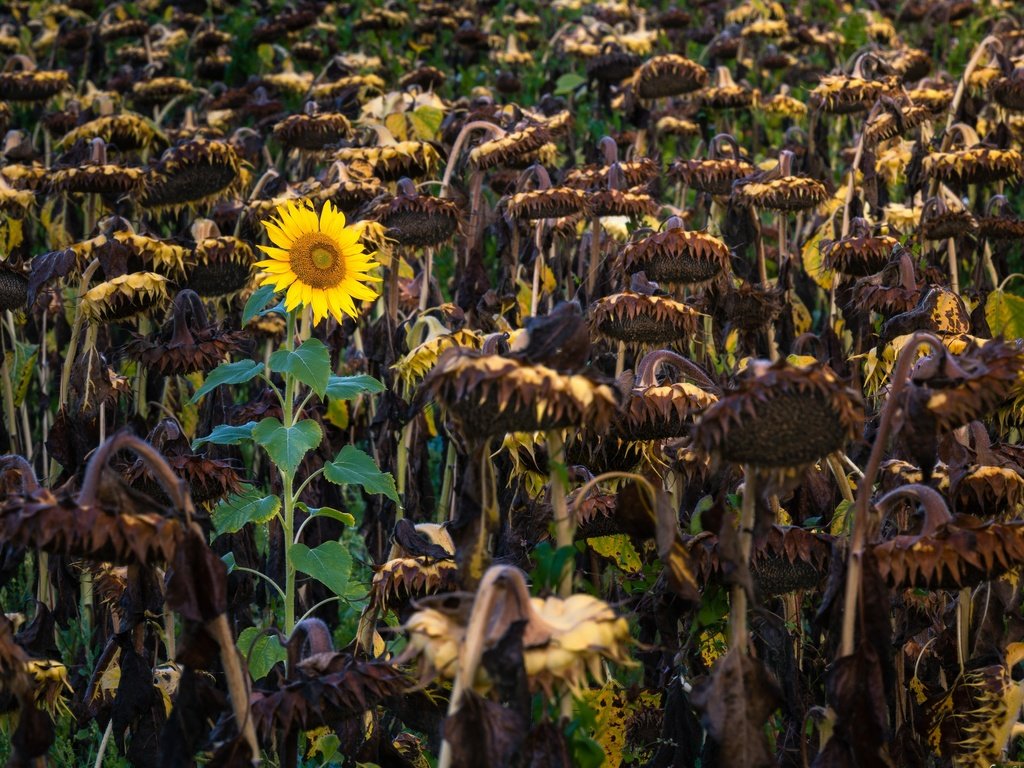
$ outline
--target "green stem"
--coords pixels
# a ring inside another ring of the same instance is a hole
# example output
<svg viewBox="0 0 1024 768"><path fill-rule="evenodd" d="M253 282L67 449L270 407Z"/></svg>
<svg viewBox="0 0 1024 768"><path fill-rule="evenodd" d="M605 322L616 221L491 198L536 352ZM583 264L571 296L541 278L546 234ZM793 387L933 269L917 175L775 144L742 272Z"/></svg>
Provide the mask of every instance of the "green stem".
<svg viewBox="0 0 1024 768"><path fill-rule="evenodd" d="M308 618L317 610L324 605L334 602L343 600L344 598L338 594L327 598L319 602L306 611L300 619L298 623L300 623Z"/></svg>
<svg viewBox="0 0 1024 768"><path fill-rule="evenodd" d="M284 507L283 536L285 551L285 612L284 631L286 636L290 636L295 625L296 570L290 556L291 545L295 542L294 529L295 496L293 490L294 477L292 472L281 468ZM288 427L293 426L295 418L294 410L295 382L292 376L285 374L285 390L283 408L283 423ZM287 325L286 344L289 351L293 351L295 343L295 315L293 310L287 314Z"/></svg>
<svg viewBox="0 0 1024 768"><path fill-rule="evenodd" d="M285 593L275 581L265 574L257 570L237 565L231 570L252 574L263 579L280 595L282 599L286 598Z"/></svg>

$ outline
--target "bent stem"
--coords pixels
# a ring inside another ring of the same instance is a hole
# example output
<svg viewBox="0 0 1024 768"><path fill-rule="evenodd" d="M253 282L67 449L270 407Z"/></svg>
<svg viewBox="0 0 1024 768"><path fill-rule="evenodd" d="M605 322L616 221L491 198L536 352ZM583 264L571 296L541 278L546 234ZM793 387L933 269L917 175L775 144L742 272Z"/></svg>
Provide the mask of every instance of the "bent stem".
<svg viewBox="0 0 1024 768"><path fill-rule="evenodd" d="M848 561L843 608L841 641L839 655L844 658L854 652L855 624L861 587L862 561L868 526L869 507L874 485L891 433L900 395L905 387L920 344L927 344L937 351L946 349L935 335L926 332L918 331L911 336L898 356L891 381L891 387L882 412L879 426L864 475L860 480L854 506L853 526Z"/></svg>
<svg viewBox="0 0 1024 768"><path fill-rule="evenodd" d="M755 469L749 465L744 465L744 485L739 526L740 557L749 569L753 537L753 530L756 508L756 494ZM746 654L749 644L749 632L747 624L747 593L743 584L734 584L731 589L730 604L730 649L741 649Z"/></svg>
<svg viewBox="0 0 1024 768"><path fill-rule="evenodd" d="M567 505L565 481L566 475L564 441L559 430L550 430L547 434L547 441L549 472L549 481L553 518L555 524L556 544L559 549L573 546L575 531L575 520L570 518ZM558 596L564 598L572 594L573 570L573 561L569 559L558 578Z"/></svg>

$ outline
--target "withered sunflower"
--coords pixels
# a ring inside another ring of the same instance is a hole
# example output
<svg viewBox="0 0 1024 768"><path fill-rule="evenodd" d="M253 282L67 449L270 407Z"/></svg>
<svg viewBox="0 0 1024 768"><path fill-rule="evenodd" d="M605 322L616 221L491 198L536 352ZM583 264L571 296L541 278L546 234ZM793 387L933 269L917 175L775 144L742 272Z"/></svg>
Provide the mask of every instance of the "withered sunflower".
<svg viewBox="0 0 1024 768"><path fill-rule="evenodd" d="M988 88L989 95L998 104L1008 110L1016 112L1024 111L1024 68L1016 67L1007 74L997 77L990 82Z"/></svg>
<svg viewBox="0 0 1024 768"><path fill-rule="evenodd" d="M613 43L608 43L603 45L600 51L597 55L589 57L586 62L586 72L588 77L602 83L617 83L632 76L637 68L643 63L643 58L639 55L630 52Z"/></svg>
<svg viewBox="0 0 1024 768"><path fill-rule="evenodd" d="M107 162L105 142L101 139L92 139L92 149L89 161L65 167L53 167L47 179L47 186L53 191L66 193L122 195L136 190L141 187L146 176L144 169Z"/></svg>
<svg viewBox="0 0 1024 768"><path fill-rule="evenodd" d="M0 99L17 102L30 102L45 101L59 93L69 86L69 74L63 70L54 70L50 71L27 68L20 71L10 71L10 64L15 61L26 67L32 67L31 63L19 56L9 58L5 71L0 72Z"/></svg>
<svg viewBox="0 0 1024 768"><path fill-rule="evenodd" d="M846 443L860 436L864 417L863 407L859 394L846 387L828 367L820 364L803 367L794 366L784 361L772 364L754 359L738 377L735 388L727 392L700 417L694 432L694 442L706 455L734 463L769 469L795 469L815 462L845 447Z"/></svg>
<svg viewBox="0 0 1024 768"><path fill-rule="evenodd" d="M1003 195L994 195L986 205L984 215L977 218L979 236L991 240L1017 240L1024 239L1024 221L1017 217L1013 212L1008 199Z"/></svg>
<svg viewBox="0 0 1024 768"><path fill-rule="evenodd" d="M899 243L897 239L887 235L872 235L870 225L864 218L856 217L850 221L850 232L846 237L833 240L822 240L821 245L824 266L828 269L849 277L860 277L877 273L885 267Z"/></svg>
<svg viewBox="0 0 1024 768"><path fill-rule="evenodd" d="M700 413L718 400L719 389L699 367L677 354L667 350L657 350L646 355L638 365L634 385L622 405L621 413L613 428L617 436L633 441L666 439L685 435ZM663 366L676 367L679 378L690 377L697 384L681 380L662 383L659 379L659 371Z"/></svg>
<svg viewBox="0 0 1024 768"><path fill-rule="evenodd" d="M126 112L121 114L98 117L68 131L61 139L62 146L73 146L77 141L99 138L123 151L128 151L151 148L167 143L165 139L148 120L137 114Z"/></svg>
<svg viewBox="0 0 1024 768"><path fill-rule="evenodd" d="M829 192L823 183L810 177L792 174L791 168L793 153L784 149L780 154L776 168L736 182L733 186L732 195L737 202L757 208L775 211L797 211L815 208L829 198Z"/></svg>
<svg viewBox="0 0 1024 768"><path fill-rule="evenodd" d="M176 209L189 205L196 205L215 200L241 184L241 162L234 149L226 142L198 137L167 150L149 172L141 200L143 207Z"/></svg>
<svg viewBox="0 0 1024 768"><path fill-rule="evenodd" d="M599 430L609 423L616 409L616 398L611 388L581 375L565 375L543 365L531 365L497 355L489 355L453 348L445 351L420 387L419 396L439 401L459 423L464 434L475 438L514 432L535 432L587 424Z"/></svg>
<svg viewBox="0 0 1024 768"><path fill-rule="evenodd" d="M461 217L458 204L453 200L419 194L411 179L403 178L398 183L398 194L380 204L375 212L375 216L388 231L388 237L404 245L419 246L436 246L449 240L459 227Z"/></svg>
<svg viewBox="0 0 1024 768"><path fill-rule="evenodd" d="M392 144L386 144L370 147L351 147L338 150L334 155L335 159L348 164L366 163L372 170L374 176L383 181L394 181L402 177L419 178L432 174L440 164L441 157L434 145L428 142L416 141L402 141Z"/></svg>
<svg viewBox="0 0 1024 768"><path fill-rule="evenodd" d="M933 152L925 156L922 165L923 172L929 177L960 186L970 184L1019 179L1024 173L1024 156L1016 149L1003 149L982 143L974 129L962 123L957 123L949 129L955 136L953 147L948 151Z"/></svg>
<svg viewBox="0 0 1024 768"><path fill-rule="evenodd" d="M684 94L700 89L706 84L709 74L703 66L678 54L664 54L649 59L636 70L634 77L634 85L637 95L644 99L662 98Z"/></svg>
<svg viewBox="0 0 1024 768"><path fill-rule="evenodd" d="M595 333L612 340L654 346L668 345L693 338L700 327L701 313L689 305L665 297L627 291L604 297L591 306L591 327Z"/></svg>
<svg viewBox="0 0 1024 768"><path fill-rule="evenodd" d="M900 103L883 98L880 102L883 108L869 116L864 126L864 141L869 145L874 145L892 138L903 135L925 122L931 119L932 113L927 106L911 103Z"/></svg>
<svg viewBox="0 0 1024 768"><path fill-rule="evenodd" d="M679 285L698 285L706 282L729 270L730 264L730 250L724 242L704 231L689 231L684 228L682 220L677 217L672 217L665 222L662 231L648 234L626 245L622 253L622 263L625 273L644 272L651 281Z"/></svg>
<svg viewBox="0 0 1024 768"><path fill-rule="evenodd" d="M568 170L563 180L566 186L588 189L598 188L607 186L610 173L610 165L604 164L596 164ZM635 187L645 185L654 180L660 172L658 164L650 158L644 157L632 161L618 161L618 169L626 186Z"/></svg>
<svg viewBox="0 0 1024 768"><path fill-rule="evenodd" d="M185 260L183 285L204 297L229 296L249 286L255 273L255 254L247 242L232 236L223 236L211 231L210 236L197 238L193 251Z"/></svg>
<svg viewBox="0 0 1024 768"><path fill-rule="evenodd" d="M719 66L716 70L714 85L702 89L698 94L699 101L705 108L716 110L725 110L746 109L752 106L754 99L754 91L749 87L738 84L733 80L731 72L727 67Z"/></svg>
<svg viewBox="0 0 1024 768"><path fill-rule="evenodd" d="M977 232L979 223L972 213L953 195L944 193L928 199L925 203L921 212L919 226L921 235L930 240L954 239ZM944 187L943 192L949 192Z"/></svg>
<svg viewBox="0 0 1024 768"><path fill-rule="evenodd" d="M328 201L323 206L319 216L309 202L286 201L277 208L276 217L262 221L273 246L258 246L270 258L255 264L266 271L261 283L274 285L276 291L286 290L285 305L289 311L301 305L312 306L315 323L323 320L329 312L340 324L345 314L356 319L360 314L355 301L372 301L379 295L368 284L381 280L368 273L379 265L365 249L356 230L346 226L345 216Z"/></svg>
<svg viewBox="0 0 1024 768"><path fill-rule="evenodd" d="M28 276L22 271L5 262L0 262L0 310L12 311L26 308L28 301Z"/></svg>
<svg viewBox="0 0 1024 768"><path fill-rule="evenodd" d="M550 142L553 134L551 126L546 123L532 123L498 137L481 142L469 152L470 163L476 168L482 170L501 165L507 165L527 155L540 149Z"/></svg>
<svg viewBox="0 0 1024 768"><path fill-rule="evenodd" d="M120 275L90 288L81 299L80 307L83 314L91 323L104 324L115 321L123 321L163 305L168 301L167 277L151 272L138 272Z"/></svg>
<svg viewBox="0 0 1024 768"><path fill-rule="evenodd" d="M304 114L291 115L275 125L273 131L275 138L286 146L308 151L319 151L352 135L352 125L342 113L319 113L315 111L315 105L311 102Z"/></svg>
<svg viewBox="0 0 1024 768"><path fill-rule="evenodd" d="M716 196L726 196L731 194L734 182L748 177L756 173L756 167L741 157L739 146L735 139L727 134L718 134L709 143L707 159L676 160L670 170L670 175L699 191Z"/></svg>
<svg viewBox="0 0 1024 768"><path fill-rule="evenodd" d="M229 355L237 354L246 343L246 333L239 331L227 331L208 322L206 310L198 294L191 290L185 289L178 292L173 301L171 318L163 328L149 336L137 335L125 347L126 356L141 363L149 369L166 376L183 375L199 371L208 372L226 360Z"/></svg>
<svg viewBox="0 0 1024 768"><path fill-rule="evenodd" d="M560 218L589 211L589 198L585 190L563 186L561 187L550 187L515 193L505 201L507 212L513 219L531 220Z"/></svg>
<svg viewBox="0 0 1024 768"><path fill-rule="evenodd" d="M971 323L970 317L962 298L956 293L941 285L932 285L920 294L919 300L913 308L890 317L882 327L881 333L882 339L890 339L919 330L926 331L942 335L957 335L969 332Z"/></svg>
<svg viewBox="0 0 1024 768"><path fill-rule="evenodd" d="M431 594L449 592L459 588L457 565L454 558L455 546L445 526L429 523L414 524L401 521L396 526L396 536L386 561L375 568L370 590L370 603L385 610Z"/></svg>
<svg viewBox="0 0 1024 768"><path fill-rule="evenodd" d="M867 111L875 101L892 89L893 84L886 80L873 80L855 75L827 75L822 77L819 83L810 93L810 105L814 108L828 113L839 114L849 114Z"/></svg>

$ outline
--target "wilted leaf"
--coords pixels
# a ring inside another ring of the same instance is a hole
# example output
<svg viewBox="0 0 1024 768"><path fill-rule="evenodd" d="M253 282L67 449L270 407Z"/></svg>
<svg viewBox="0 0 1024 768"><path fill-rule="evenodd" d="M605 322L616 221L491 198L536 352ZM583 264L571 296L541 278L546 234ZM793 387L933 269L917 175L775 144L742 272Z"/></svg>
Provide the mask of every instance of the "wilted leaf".
<svg viewBox="0 0 1024 768"><path fill-rule="evenodd" d="M1008 339L1012 339L1024 337L1024 298L1006 292L1002 290L994 290L987 296L985 308L985 316L993 336L1001 335Z"/></svg>
<svg viewBox="0 0 1024 768"><path fill-rule="evenodd" d="M642 568L642 561L637 551L626 534L616 534L587 539L587 544L598 554L614 561L617 567L625 573L638 573Z"/></svg>
<svg viewBox="0 0 1024 768"><path fill-rule="evenodd" d="M777 689L760 661L749 656L735 647L717 661L709 681L694 689L692 701L703 714L703 721L709 734L718 744L721 765L725 768L769 768L777 763L770 752L764 725L780 701Z"/></svg>

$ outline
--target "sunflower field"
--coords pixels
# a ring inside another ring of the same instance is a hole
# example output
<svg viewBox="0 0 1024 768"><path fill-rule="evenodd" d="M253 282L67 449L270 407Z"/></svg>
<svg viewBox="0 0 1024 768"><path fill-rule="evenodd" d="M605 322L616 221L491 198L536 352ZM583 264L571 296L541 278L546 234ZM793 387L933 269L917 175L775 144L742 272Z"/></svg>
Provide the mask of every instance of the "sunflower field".
<svg viewBox="0 0 1024 768"><path fill-rule="evenodd" d="M1024 764L1024 4L1004 0L140 0L0 2L0 764L13 768L970 768Z"/></svg>

